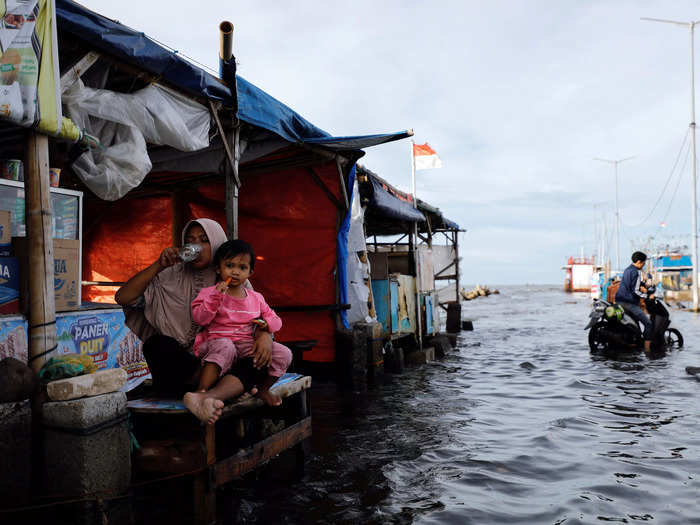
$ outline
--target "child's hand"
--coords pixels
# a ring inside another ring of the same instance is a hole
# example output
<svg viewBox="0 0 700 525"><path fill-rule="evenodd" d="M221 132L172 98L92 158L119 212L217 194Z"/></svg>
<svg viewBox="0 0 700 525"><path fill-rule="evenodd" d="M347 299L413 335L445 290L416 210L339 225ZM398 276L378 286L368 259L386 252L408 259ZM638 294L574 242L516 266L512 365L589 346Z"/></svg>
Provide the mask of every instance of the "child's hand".
<svg viewBox="0 0 700 525"><path fill-rule="evenodd" d="M221 293L227 293L228 288L231 281L231 280L230 276L227 280L218 282L216 285L216 290L220 292Z"/></svg>
<svg viewBox="0 0 700 525"><path fill-rule="evenodd" d="M266 321L262 318L258 318L251 321L255 324L260 328L264 330L268 330L268 325Z"/></svg>

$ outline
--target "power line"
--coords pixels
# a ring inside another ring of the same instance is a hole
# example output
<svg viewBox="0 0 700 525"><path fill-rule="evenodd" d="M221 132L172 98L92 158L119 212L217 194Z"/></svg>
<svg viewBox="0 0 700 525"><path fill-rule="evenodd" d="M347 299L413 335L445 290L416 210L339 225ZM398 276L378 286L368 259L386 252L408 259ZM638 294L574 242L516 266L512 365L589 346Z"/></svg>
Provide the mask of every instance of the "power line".
<svg viewBox="0 0 700 525"><path fill-rule="evenodd" d="M663 188L650 212L640 223L633 225L626 225L626 227L631 228L636 228L641 226L647 222L647 221L652 215L661 201L664 194L669 184L677 166L684 148L686 144L689 134L689 130L687 130L684 136L684 138L676 158L672 168L668 176Z"/></svg>
<svg viewBox="0 0 700 525"><path fill-rule="evenodd" d="M688 159L687 153L684 159L683 165L679 173L678 181L675 189L661 223L665 223L667 218L670 211L682 179L683 179L683 167L684 169ZM657 232L661 230L661 226L658 227Z"/></svg>

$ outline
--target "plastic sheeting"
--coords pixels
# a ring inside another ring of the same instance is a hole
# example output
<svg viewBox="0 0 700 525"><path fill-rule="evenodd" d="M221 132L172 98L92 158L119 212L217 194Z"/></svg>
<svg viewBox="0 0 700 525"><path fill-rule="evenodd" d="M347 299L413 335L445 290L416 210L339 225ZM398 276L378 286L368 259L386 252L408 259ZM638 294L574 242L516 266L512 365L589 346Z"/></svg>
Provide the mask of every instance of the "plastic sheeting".
<svg viewBox="0 0 700 525"><path fill-rule="evenodd" d="M151 169L146 143L171 146L182 151L195 151L208 146L210 117L208 109L196 102L176 92L155 84L131 94L118 93L111 91L85 87L79 79L63 94L63 101L72 120L81 128L100 139L101 148L86 151L74 161L72 168L81 179L96 195L105 200L116 200L141 183Z"/></svg>
<svg viewBox="0 0 700 525"><path fill-rule="evenodd" d="M355 199L355 195L354 191L356 187L355 181L356 173L356 166L353 165L348 175L348 179L346 185L350 192L349 199L350 208L347 212L345 217L339 229L337 237L337 254L338 270L339 298L340 304L347 304L348 298L348 269L347 265L348 259L348 238L352 215L352 205ZM340 310L340 319L346 329L350 327L346 310Z"/></svg>
<svg viewBox="0 0 700 525"><path fill-rule="evenodd" d="M349 232L347 238L347 301L351 306L350 310L346 312L346 320L350 325L360 321L369 322L373 319L369 314L368 300L369 296L370 268L368 259L365 253L364 262L358 257L358 253L366 252L366 243L364 233L364 211L360 203L357 180L353 185L353 197L350 214Z"/></svg>
<svg viewBox="0 0 700 525"><path fill-rule="evenodd" d="M165 82L192 95L222 101L226 106L231 106L231 93L227 86L215 77L181 57L175 52L161 46L142 33L100 15L70 0L56 0L56 12L59 30L68 32L76 38L88 42L90 46L103 51L122 61L136 66L163 78ZM336 150L353 150L402 139L412 135L410 131L364 136L334 137L312 124L288 107L241 77L237 75L238 115L241 120L273 132L292 143L307 142Z"/></svg>
<svg viewBox="0 0 700 525"><path fill-rule="evenodd" d="M80 132L70 120L62 116L62 111L59 86L60 82L55 9L53 0L25 0L21 1L0 1L0 13L2 19L0 25L0 118L22 126L36 128L40 133L54 135L74 141L78 140Z"/></svg>
<svg viewBox="0 0 700 525"><path fill-rule="evenodd" d="M336 293L337 239L338 210L319 186L315 184L306 169L292 169L258 176L244 177L239 204L239 236L252 244L257 256L255 269L251 282L273 307L334 305L337 301ZM153 262L161 251L172 242L172 204L168 197L134 199L112 204L105 203L86 210L86 223L94 226L85 230L83 279L93 281L124 281ZM297 312L278 312L283 321L283 327L276 338L281 341L318 340L316 346L303 354L306 361L331 362L335 359L335 335L337 310L304 311ZM225 224L224 183L211 183L192 190L187 194L188 206L184 219L208 217ZM317 175L339 200L338 176L335 161L315 168ZM112 301L116 288L85 287L83 292L86 300ZM123 213L126 205L132 213Z"/></svg>

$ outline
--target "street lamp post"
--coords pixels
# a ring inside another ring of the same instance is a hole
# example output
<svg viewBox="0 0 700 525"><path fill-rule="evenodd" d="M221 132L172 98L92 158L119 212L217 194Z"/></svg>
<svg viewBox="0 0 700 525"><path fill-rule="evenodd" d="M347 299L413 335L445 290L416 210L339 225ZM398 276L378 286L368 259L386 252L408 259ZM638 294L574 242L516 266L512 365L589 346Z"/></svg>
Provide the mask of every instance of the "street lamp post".
<svg viewBox="0 0 700 525"><path fill-rule="evenodd" d="M620 247L619 242L620 224L619 217L618 194L618 164L631 159L635 157L633 156L621 159L612 159L594 158L594 160L609 163L614 165L615 177L615 223L616 245L616 271L621 271L620 258Z"/></svg>
<svg viewBox="0 0 700 525"><path fill-rule="evenodd" d="M698 244L697 221L696 166L696 142L695 109L694 82L694 28L700 21L696 21L684 22L651 18L642 18L642 20L666 23L686 27L690 29L690 91L691 95L690 106L690 122L691 152L692 206L692 251L691 255L692 265L692 280L693 310L698 311Z"/></svg>

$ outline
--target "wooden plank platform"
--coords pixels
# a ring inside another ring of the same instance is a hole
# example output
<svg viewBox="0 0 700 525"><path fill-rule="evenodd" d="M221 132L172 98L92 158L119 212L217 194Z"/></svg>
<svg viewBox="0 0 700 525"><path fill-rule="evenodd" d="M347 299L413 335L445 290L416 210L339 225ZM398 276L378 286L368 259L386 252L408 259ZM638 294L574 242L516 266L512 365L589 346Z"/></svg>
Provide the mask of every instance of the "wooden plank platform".
<svg viewBox="0 0 700 525"><path fill-rule="evenodd" d="M141 399L130 400L127 404L128 409L134 413L149 414L189 414L181 399L174 399L151 397L139 398ZM281 397L285 398L311 387L311 377L287 373L270 389ZM225 405L222 417L250 412L263 407L265 402L255 397L242 396L243 399L239 398Z"/></svg>
<svg viewBox="0 0 700 525"><path fill-rule="evenodd" d="M250 449L244 450L224 460L218 462L214 468L215 484L220 485L241 477L284 451L293 447L305 439L311 436L311 418L307 417L299 422L254 445Z"/></svg>
<svg viewBox="0 0 700 525"><path fill-rule="evenodd" d="M182 473L194 476L194 495L195 523L208 524L215 520L216 488L241 477L262 465L286 450L295 449L298 473L303 470L304 460L303 441L310 437L312 429L308 398L312 377L286 373L283 380L273 387L274 392L282 398L282 406L269 408L258 398L250 397L227 404L222 415L214 425L204 425L188 412L180 400L151 398L130 401L128 405L131 412L135 436L144 448L160 452L154 456L142 452L135 455L134 474L150 476L154 473Z"/></svg>

